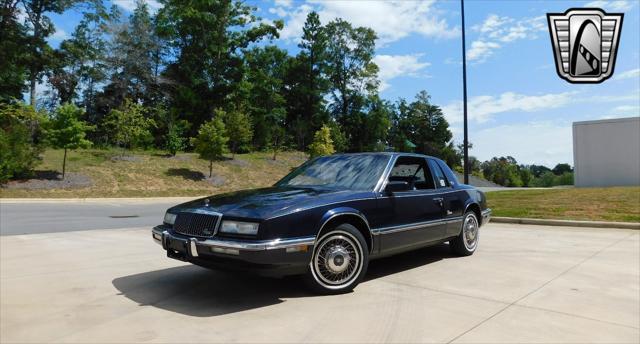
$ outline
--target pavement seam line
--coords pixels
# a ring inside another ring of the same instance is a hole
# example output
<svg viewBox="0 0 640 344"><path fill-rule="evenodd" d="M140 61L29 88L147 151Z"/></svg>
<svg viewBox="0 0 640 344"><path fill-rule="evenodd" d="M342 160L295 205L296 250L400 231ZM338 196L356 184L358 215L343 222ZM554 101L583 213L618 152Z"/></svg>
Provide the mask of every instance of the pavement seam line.
<svg viewBox="0 0 640 344"><path fill-rule="evenodd" d="M635 232L623 237L624 238L619 239L588 256L579 262L568 268L563 271L551 279L530 292L510 303L503 308L499 310L495 313L447 342L449 344L453 342L468 333L479 327L503 312L507 309L514 305L519 306L515 304L524 299L538 291L557 279L569 272L580 266L589 260L608 249L625 240L635 235ZM606 321L598 320L597 321L606 323Z"/></svg>

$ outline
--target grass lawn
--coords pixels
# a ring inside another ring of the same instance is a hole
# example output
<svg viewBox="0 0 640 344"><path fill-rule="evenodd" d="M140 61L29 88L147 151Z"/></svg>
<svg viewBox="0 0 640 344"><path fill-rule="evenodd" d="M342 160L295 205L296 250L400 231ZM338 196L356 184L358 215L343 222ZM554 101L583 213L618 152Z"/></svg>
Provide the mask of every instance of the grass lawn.
<svg viewBox="0 0 640 344"><path fill-rule="evenodd" d="M135 151L127 153L124 158L120 158L121 150L107 150L89 149L68 152L67 171L70 180L79 175L85 180L89 179L91 185L87 187L43 188L28 187L34 180L24 184L13 182L10 188L0 188L0 198L36 198L145 197L178 196L191 196L206 195L235 190L268 186L271 185L307 159L306 153L298 152L285 152L279 153L276 161L271 160L272 152L259 152L236 155L236 160L231 160L230 154L225 160L213 162L213 178L209 181L209 163L192 153L181 153L174 157L167 157L164 152ZM50 149L43 152L42 161L36 168L37 174L42 176L36 183L45 184L51 181L51 175L55 175L55 171L61 172L63 151Z"/></svg>
<svg viewBox="0 0 640 344"><path fill-rule="evenodd" d="M613 187L609 188L561 188L509 191L487 192L488 205L493 209L493 216L578 220L636 222L640 222L640 187Z"/></svg>

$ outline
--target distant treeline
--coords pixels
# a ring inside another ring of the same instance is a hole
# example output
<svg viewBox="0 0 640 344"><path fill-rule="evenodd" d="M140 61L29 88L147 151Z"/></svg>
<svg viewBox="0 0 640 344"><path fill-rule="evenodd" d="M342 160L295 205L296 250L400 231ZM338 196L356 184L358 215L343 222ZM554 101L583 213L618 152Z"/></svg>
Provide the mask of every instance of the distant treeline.
<svg viewBox="0 0 640 344"><path fill-rule="evenodd" d="M341 152L392 150L418 152L440 157L453 167L461 167L461 148L454 144L449 126L439 106L432 104L426 91L419 92L413 100L386 101L379 96L378 68L374 62L376 33L369 28L355 26L338 18L322 26L317 12L308 13L296 56L272 44L283 27L283 21L267 22L256 16L256 8L234 0L206 1L164 0L157 13L152 14L145 2L139 0L131 15L124 15L115 5L107 8L101 0L1 0L0 5L0 111L0 173L5 179L18 177L32 170L39 150L46 145L59 148L72 149L91 145L165 149L173 154L182 150L195 150L204 158L212 160L229 151L234 154L256 150L271 150L275 160L279 151L285 149L310 151L311 155ZM47 42L55 30L50 16L71 11L82 12L82 18L70 36L55 49ZM29 93L29 101L23 102L23 93Z"/></svg>

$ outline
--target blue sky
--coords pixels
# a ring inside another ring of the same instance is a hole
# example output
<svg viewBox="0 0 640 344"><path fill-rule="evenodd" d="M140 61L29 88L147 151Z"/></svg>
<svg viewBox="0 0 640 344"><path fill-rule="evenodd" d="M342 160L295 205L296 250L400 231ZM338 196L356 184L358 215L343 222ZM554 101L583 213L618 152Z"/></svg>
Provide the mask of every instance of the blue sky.
<svg viewBox="0 0 640 344"><path fill-rule="evenodd" d="M562 162L573 164L571 123L575 121L636 116L640 115L640 1L491 1L467 0L465 6L466 21L470 142L474 143L471 153L483 161L495 156L511 155L521 163L553 165ZM385 99L412 98L420 90L428 90L434 103L441 106L451 125L455 140L462 142L462 83L460 6L458 1L354 1L276 0L272 1L248 1L258 8L258 15L265 20L282 19L286 23L280 38L273 43L293 53L297 52L297 45L307 13L312 10L318 11L323 23L340 16L358 26L369 26L378 33L376 63L380 66L381 94ZM625 12L614 77L598 85L577 85L568 83L557 77L545 15L549 12L562 12L571 7L599 7L608 12ZM79 18L74 12L53 18L58 31L51 40L54 44L72 31ZM113 1L127 11L133 8L133 0ZM158 9L157 1L148 0L151 7Z"/></svg>

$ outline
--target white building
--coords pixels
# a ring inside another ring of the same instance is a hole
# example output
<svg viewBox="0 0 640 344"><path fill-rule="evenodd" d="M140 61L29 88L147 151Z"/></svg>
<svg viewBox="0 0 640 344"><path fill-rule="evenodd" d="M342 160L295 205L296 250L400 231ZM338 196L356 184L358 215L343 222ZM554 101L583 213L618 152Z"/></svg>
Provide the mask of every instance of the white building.
<svg viewBox="0 0 640 344"><path fill-rule="evenodd" d="M603 186L640 186L640 117L573 122L573 148L575 179L575 186L580 187Z"/></svg>

